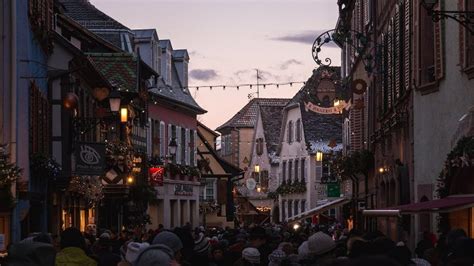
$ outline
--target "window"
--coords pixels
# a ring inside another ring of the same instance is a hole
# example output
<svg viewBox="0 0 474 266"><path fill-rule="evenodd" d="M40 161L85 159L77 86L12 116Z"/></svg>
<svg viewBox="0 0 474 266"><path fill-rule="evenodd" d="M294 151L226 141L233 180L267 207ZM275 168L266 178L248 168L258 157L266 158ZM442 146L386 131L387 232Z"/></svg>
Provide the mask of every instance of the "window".
<svg viewBox="0 0 474 266"><path fill-rule="evenodd" d="M288 126L287 139L287 141L290 145L293 141L293 129L294 131L293 121L289 121Z"/></svg>
<svg viewBox="0 0 474 266"><path fill-rule="evenodd" d="M263 153L263 145L264 143L263 138L258 138L256 141L256 152L258 156L261 156Z"/></svg>
<svg viewBox="0 0 474 266"><path fill-rule="evenodd" d="M292 170L293 163L291 159L288 164L288 180L291 184L292 180L292 171L293 169Z"/></svg>
<svg viewBox="0 0 474 266"><path fill-rule="evenodd" d="M51 133L51 106L47 98L40 90L37 86L36 83L32 82L30 92L30 136L30 146L32 154L41 153L47 155L50 153Z"/></svg>
<svg viewBox="0 0 474 266"><path fill-rule="evenodd" d="M464 48L460 48L465 50L466 57L463 63L466 68L473 68L474 66L474 34L472 34L466 29L464 29L461 25L460 27L461 30L460 35L465 38L464 39ZM472 1L464 1L465 5L465 11L472 12L474 11L474 1L470 0ZM468 72L469 78L473 78L474 76L474 72L473 70L469 70L465 72Z"/></svg>
<svg viewBox="0 0 474 266"><path fill-rule="evenodd" d="M204 184L205 184L203 189L201 189L200 194L200 199L202 200L211 201L215 199L214 194L214 179L204 179Z"/></svg>
<svg viewBox="0 0 474 266"><path fill-rule="evenodd" d="M305 212L306 206L306 200L301 200L301 213Z"/></svg>
<svg viewBox="0 0 474 266"><path fill-rule="evenodd" d="M287 162L285 161L283 161L282 166L282 182L285 183L286 183L286 170Z"/></svg>
<svg viewBox="0 0 474 266"><path fill-rule="evenodd" d="M298 209L299 202L300 201L296 200L294 202L294 215L297 215L298 213L298 211L299 207Z"/></svg>
<svg viewBox="0 0 474 266"><path fill-rule="evenodd" d="M434 29L434 23L431 17L424 9L420 4L419 8L420 10L419 17L420 15L419 28L420 39L419 48L419 58L420 62L419 67L420 85L424 85L435 81L435 59L434 52L435 54L434 40L435 36Z"/></svg>
<svg viewBox="0 0 474 266"><path fill-rule="evenodd" d="M288 200L288 217L292 217L293 215L292 206L293 208L293 202L292 200Z"/></svg>
<svg viewBox="0 0 474 266"><path fill-rule="evenodd" d="M165 154L165 143L166 145L165 136L165 124L162 120L160 123L160 135L159 137L160 141L159 145L160 151L160 156L164 156Z"/></svg>
<svg viewBox="0 0 474 266"><path fill-rule="evenodd" d="M285 220L286 218L286 206L287 208L286 204L286 200L282 200L281 210L282 216L282 220Z"/></svg>
<svg viewBox="0 0 474 266"><path fill-rule="evenodd" d="M306 170L305 158L302 158L300 162L301 162L301 180L302 182L306 182L306 176L305 178Z"/></svg>
<svg viewBox="0 0 474 266"><path fill-rule="evenodd" d="M296 140L297 142L301 142L302 138L302 130L301 119L298 119L296 123Z"/></svg>
<svg viewBox="0 0 474 266"><path fill-rule="evenodd" d="M294 162L294 180L297 181L298 181L299 177L298 172L299 164L297 158Z"/></svg>
<svg viewBox="0 0 474 266"><path fill-rule="evenodd" d="M269 173L268 170L264 170L260 172L260 183L263 188L267 188L268 186Z"/></svg>
<svg viewBox="0 0 474 266"><path fill-rule="evenodd" d="M160 122L157 120L151 120L152 128L152 156L155 157L159 157L160 155L160 146L161 142L160 138L161 134L160 129Z"/></svg>

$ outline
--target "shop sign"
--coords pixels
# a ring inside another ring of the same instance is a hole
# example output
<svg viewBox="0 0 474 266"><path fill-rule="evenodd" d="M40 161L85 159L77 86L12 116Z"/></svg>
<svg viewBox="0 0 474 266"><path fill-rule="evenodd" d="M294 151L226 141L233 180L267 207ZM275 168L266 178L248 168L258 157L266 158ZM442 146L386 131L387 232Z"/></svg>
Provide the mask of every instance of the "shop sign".
<svg viewBox="0 0 474 266"><path fill-rule="evenodd" d="M105 143L88 143L80 142L76 143L75 152L75 174L80 175L100 175L104 174L105 158Z"/></svg>
<svg viewBox="0 0 474 266"><path fill-rule="evenodd" d="M330 183L328 184L327 185L327 196L330 197L340 197L340 184L338 183Z"/></svg>
<svg viewBox="0 0 474 266"><path fill-rule="evenodd" d="M149 168L149 178L151 185L156 186L163 186L163 181L165 170L165 168L163 167L153 167Z"/></svg>
<svg viewBox="0 0 474 266"><path fill-rule="evenodd" d="M348 102L342 101L341 102L338 106L332 107L322 107L309 102L304 103L305 105L305 110L306 112L310 111L321 114L341 114L343 110L348 108L349 106Z"/></svg>
<svg viewBox="0 0 474 266"><path fill-rule="evenodd" d="M176 184L175 187L175 195L193 196L193 185L187 184Z"/></svg>

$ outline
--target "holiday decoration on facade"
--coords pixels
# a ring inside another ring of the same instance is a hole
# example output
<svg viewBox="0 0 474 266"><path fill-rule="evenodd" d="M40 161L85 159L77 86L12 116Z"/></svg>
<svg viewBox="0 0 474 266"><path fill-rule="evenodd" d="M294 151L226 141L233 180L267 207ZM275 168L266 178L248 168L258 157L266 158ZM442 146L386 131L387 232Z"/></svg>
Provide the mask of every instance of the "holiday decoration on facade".
<svg viewBox="0 0 474 266"><path fill-rule="evenodd" d="M298 194L305 193L307 189L306 188L306 183L303 181L293 181L295 182L287 181L289 182L283 181L280 185L276 190L276 193L280 195Z"/></svg>
<svg viewBox="0 0 474 266"><path fill-rule="evenodd" d="M22 170L14 164L9 162L9 155L6 150L5 146L0 146L0 200L2 207L12 207L14 203L14 198L12 194L10 188L13 183L17 181L21 174Z"/></svg>
<svg viewBox="0 0 474 266"><path fill-rule="evenodd" d="M80 195L86 199L88 204L92 207L102 200L104 196L103 193L103 185L98 177L90 176L75 176L71 178L67 191L68 192L74 194Z"/></svg>

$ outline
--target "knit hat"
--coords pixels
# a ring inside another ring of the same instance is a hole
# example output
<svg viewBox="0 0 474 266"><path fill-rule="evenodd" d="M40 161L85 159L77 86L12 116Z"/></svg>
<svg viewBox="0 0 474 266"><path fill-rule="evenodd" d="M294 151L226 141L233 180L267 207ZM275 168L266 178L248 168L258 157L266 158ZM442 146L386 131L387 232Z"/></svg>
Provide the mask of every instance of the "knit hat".
<svg viewBox="0 0 474 266"><path fill-rule="evenodd" d="M162 244L167 246L175 253L181 250L183 247L182 241L180 239L177 235L171 232L167 231L163 231L155 236L152 243L153 245L158 244Z"/></svg>
<svg viewBox="0 0 474 266"><path fill-rule="evenodd" d="M174 259L174 255L172 250L168 246L161 244L155 244L157 245L152 245L144 249L139 255L133 264L135 266L139 266L160 265L170 265Z"/></svg>
<svg viewBox="0 0 474 266"><path fill-rule="evenodd" d="M314 234L308 238L307 245L309 252L310 253L314 255L322 255L327 253L334 249L336 246L336 244L332 238L328 235L320 231Z"/></svg>
<svg viewBox="0 0 474 266"><path fill-rule="evenodd" d="M275 249L268 257L269 261L272 263L279 265L286 257L286 253L283 250L279 249Z"/></svg>
<svg viewBox="0 0 474 266"><path fill-rule="evenodd" d="M242 258L246 260L251 263L258 264L260 264L260 253L257 248L247 247L249 248L245 248L242 252Z"/></svg>
<svg viewBox="0 0 474 266"><path fill-rule="evenodd" d="M194 242L194 249L195 253L200 254L207 254L210 245L208 237L205 237L203 233L200 233L198 239L197 238Z"/></svg>
<svg viewBox="0 0 474 266"><path fill-rule="evenodd" d="M146 242L142 243L135 242L131 242L127 244L127 249L125 257L126 261L133 263L137 258L141 252L149 246L149 243Z"/></svg>

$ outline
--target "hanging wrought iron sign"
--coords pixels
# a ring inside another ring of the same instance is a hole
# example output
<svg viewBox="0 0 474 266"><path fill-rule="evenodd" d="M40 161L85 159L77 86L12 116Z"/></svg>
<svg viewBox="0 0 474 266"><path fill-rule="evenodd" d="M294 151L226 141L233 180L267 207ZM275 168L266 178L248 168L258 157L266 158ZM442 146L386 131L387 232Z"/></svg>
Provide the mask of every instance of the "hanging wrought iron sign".
<svg viewBox="0 0 474 266"><path fill-rule="evenodd" d="M321 56L323 46L328 45L335 44L339 45L346 44L352 47L355 51L356 56L360 56L365 67L366 72L369 74L374 74L380 69L377 65L381 56L381 50L375 42L371 41L369 37L359 32L352 30L331 29L320 34L315 40L312 47L312 57L318 66L330 66L332 62L331 58L327 57Z"/></svg>
<svg viewBox="0 0 474 266"><path fill-rule="evenodd" d="M75 173L78 175L100 175L104 174L105 160L105 144L101 143L93 143L77 142L75 150Z"/></svg>

